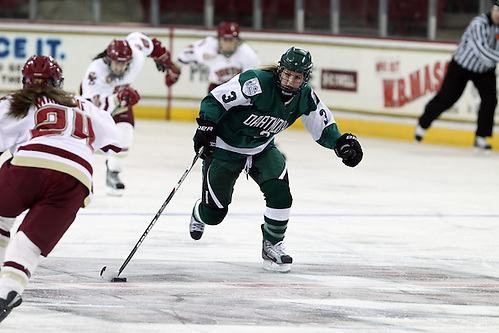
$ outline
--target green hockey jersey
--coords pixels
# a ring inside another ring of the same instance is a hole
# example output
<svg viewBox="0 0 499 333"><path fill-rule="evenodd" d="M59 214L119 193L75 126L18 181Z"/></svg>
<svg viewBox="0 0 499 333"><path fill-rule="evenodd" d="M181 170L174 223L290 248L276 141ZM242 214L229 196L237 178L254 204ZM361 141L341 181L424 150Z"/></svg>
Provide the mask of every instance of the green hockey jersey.
<svg viewBox="0 0 499 333"><path fill-rule="evenodd" d="M321 102L308 83L293 99L285 104L281 99L274 74L268 71L258 70L250 70L236 76L228 82L219 86L203 99L200 109L200 117L220 125L216 143L215 157L220 157L225 154L218 149L242 155L254 155L259 153L272 143L275 135L290 126L300 117L305 128L317 143L327 148L334 149L337 139L341 136L331 112L325 104Z"/></svg>

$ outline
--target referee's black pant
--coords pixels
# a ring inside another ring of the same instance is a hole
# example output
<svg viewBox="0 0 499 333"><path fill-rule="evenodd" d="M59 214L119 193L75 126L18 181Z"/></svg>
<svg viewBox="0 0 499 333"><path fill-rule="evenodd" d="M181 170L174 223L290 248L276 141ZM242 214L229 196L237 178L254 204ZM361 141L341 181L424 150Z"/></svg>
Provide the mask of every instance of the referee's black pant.
<svg viewBox="0 0 499 333"><path fill-rule="evenodd" d="M465 88L468 81L471 80L477 89L481 98L481 102L478 114L476 136L491 136L494 122L494 115L497 102L497 93L495 69L484 73L478 73L472 72L463 68L452 59L449 66L440 90L430 102L426 105L424 113L419 119L419 125L425 129L429 127L433 121L454 104L461 96Z"/></svg>

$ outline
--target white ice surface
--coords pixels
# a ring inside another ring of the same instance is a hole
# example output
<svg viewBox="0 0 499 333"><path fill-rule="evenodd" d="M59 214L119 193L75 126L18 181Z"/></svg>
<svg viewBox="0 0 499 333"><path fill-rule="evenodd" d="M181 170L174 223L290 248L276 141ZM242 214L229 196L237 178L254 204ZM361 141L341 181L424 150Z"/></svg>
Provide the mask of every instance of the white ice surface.
<svg viewBox="0 0 499 333"><path fill-rule="evenodd" d="M219 226L208 226L202 239L196 242L189 238L188 225L193 204L200 194L201 163L196 164L121 276L127 277L128 283L109 283L98 276L103 265L117 271L193 158L192 139L196 124L138 120L136 127L136 137L122 176L127 188L124 197L106 196L104 156L97 156L94 200L89 207L80 211L75 222L51 254L42 260L23 296L23 303L0 324L0 332L368 332L499 332L499 155L495 152L488 156L466 149L359 137L365 153L363 162L356 168L345 167L333 153L317 145L306 132L289 130L279 135L276 141L286 156L294 202L285 243L294 260L290 273L272 273L262 269L260 227L265 204L257 186L242 175L237 182L228 217Z"/></svg>

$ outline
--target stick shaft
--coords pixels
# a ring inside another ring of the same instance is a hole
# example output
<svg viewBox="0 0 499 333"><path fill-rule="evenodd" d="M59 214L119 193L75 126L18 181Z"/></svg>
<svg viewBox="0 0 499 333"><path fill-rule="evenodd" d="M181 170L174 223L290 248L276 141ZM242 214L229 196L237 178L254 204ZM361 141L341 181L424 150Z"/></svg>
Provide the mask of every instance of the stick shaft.
<svg viewBox="0 0 499 333"><path fill-rule="evenodd" d="M161 215L167 205L171 200L176 192L187 176L203 152L203 147L198 152L193 159L191 163L187 168L179 180L177 184L173 189L156 214L142 235L139 239L130 253L121 266L118 272L117 276L119 276L128 264L144 240L154 225Z"/></svg>

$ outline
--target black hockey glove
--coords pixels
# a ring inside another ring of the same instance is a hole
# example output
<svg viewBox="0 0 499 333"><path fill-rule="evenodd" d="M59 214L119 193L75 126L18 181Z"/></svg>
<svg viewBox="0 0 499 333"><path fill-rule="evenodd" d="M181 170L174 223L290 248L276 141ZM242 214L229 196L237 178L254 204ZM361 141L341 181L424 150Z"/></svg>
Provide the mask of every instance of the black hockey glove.
<svg viewBox="0 0 499 333"><path fill-rule="evenodd" d="M358 141L356 136L350 133L344 133L337 141L334 150L337 156L341 158L344 164L350 167L354 167L359 164L363 157L363 153L359 142Z"/></svg>
<svg viewBox="0 0 499 333"><path fill-rule="evenodd" d="M196 153L204 146L204 150L200 157L203 159L213 154L216 144L216 138L218 130L218 125L210 121L205 120L201 118L197 118L198 127L195 134L194 139L194 149Z"/></svg>

